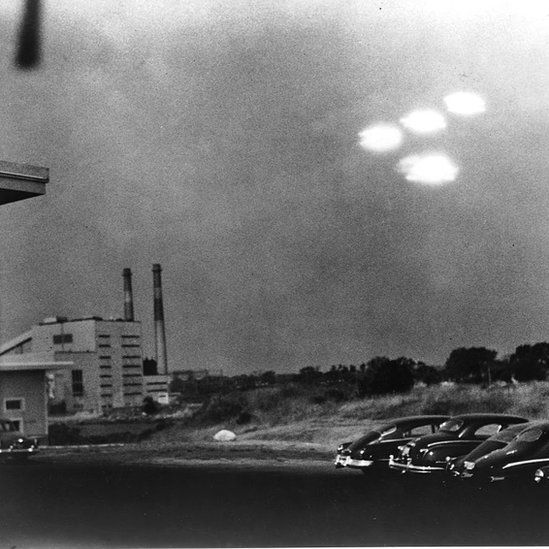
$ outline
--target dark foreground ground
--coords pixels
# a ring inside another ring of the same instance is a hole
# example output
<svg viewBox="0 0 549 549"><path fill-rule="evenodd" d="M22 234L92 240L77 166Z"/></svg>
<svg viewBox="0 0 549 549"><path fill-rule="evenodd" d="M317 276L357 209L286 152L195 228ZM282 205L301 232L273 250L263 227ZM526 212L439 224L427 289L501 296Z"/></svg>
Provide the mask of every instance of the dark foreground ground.
<svg viewBox="0 0 549 549"><path fill-rule="evenodd" d="M333 469L329 462L230 463L208 462L141 464L48 461L36 459L25 465L5 464L0 465L0 547L166 547L233 546L466 545L549 545L548 491L538 487L519 488L501 485L480 489L461 485L445 487L436 479L387 475L366 477L357 472Z"/></svg>

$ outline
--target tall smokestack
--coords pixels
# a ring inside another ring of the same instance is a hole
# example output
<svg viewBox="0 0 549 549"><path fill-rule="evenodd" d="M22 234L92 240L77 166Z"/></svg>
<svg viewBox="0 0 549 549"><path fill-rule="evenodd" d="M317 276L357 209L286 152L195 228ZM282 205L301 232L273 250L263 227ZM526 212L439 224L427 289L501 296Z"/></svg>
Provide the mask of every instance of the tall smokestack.
<svg viewBox="0 0 549 549"><path fill-rule="evenodd" d="M161 374L168 374L167 363L167 355L163 305L161 281L161 268L160 264L153 264L153 278L154 300L154 316L155 338L156 359L157 363L158 371Z"/></svg>
<svg viewBox="0 0 549 549"><path fill-rule="evenodd" d="M133 300L132 283L131 278L132 276L131 269L127 268L123 268L124 292L124 319L127 321L134 321L134 311Z"/></svg>

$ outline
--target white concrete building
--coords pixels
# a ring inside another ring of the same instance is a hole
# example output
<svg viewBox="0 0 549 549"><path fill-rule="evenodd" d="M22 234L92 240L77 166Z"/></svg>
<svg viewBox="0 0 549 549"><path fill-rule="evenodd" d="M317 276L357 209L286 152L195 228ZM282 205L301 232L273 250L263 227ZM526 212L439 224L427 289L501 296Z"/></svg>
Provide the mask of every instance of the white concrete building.
<svg viewBox="0 0 549 549"><path fill-rule="evenodd" d="M146 393L143 376L143 367L141 323L137 321L117 320L105 320L98 317L84 318L71 320L56 317L44 320L30 330L0 347L0 358L29 352L52 353L56 360L72 362L71 368L55 372L52 389L54 402L64 401L69 412L84 410L96 413L113 407L140 406Z"/></svg>

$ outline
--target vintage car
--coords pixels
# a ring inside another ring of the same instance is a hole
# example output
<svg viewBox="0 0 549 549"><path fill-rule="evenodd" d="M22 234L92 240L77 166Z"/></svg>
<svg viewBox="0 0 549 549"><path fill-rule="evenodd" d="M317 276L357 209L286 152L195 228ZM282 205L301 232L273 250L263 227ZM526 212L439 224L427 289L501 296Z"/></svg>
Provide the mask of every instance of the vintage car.
<svg viewBox="0 0 549 549"><path fill-rule="evenodd" d="M494 451L504 448L509 444L521 433L529 427L536 425L536 422L515 424L498 432L483 442L467 455L455 458L447 457L447 465L446 469L451 476L460 479L466 479L473 476L471 471L472 463Z"/></svg>
<svg viewBox="0 0 549 549"><path fill-rule="evenodd" d="M0 418L0 458L9 458L24 459L38 452L38 440L25 437L19 430L17 424L12 420Z"/></svg>
<svg viewBox="0 0 549 549"><path fill-rule="evenodd" d="M464 468L467 472L466 478L482 481L496 481L508 479L526 479L530 480L536 475L536 471L543 465L549 465L549 422L535 422L522 431L509 443L502 448L496 450L472 460L468 459L464 461Z"/></svg>
<svg viewBox="0 0 549 549"><path fill-rule="evenodd" d="M448 416L436 415L423 415L398 418L371 431L354 441L341 444L337 449L335 467L348 467L362 470L364 472L375 466L382 465L386 467L389 460L389 456L396 451L398 446L422 435L435 433L441 423L448 419Z"/></svg>
<svg viewBox="0 0 549 549"><path fill-rule="evenodd" d="M465 414L452 417L441 425L437 433L418 438L399 447L398 454L390 456L389 468L403 472L428 473L444 471L447 465L447 458L459 457L467 454L473 450L492 435L514 424L521 423L527 423L528 419L517 416L501 414L488 414Z"/></svg>

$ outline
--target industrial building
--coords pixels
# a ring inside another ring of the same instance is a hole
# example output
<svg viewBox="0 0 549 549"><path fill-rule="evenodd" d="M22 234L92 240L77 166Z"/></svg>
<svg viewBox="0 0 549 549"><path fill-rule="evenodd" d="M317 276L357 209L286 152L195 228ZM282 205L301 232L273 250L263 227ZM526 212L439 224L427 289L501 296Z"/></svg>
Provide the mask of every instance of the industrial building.
<svg viewBox="0 0 549 549"><path fill-rule="evenodd" d="M54 402L64 401L68 411L84 410L96 413L113 407L134 406L141 405L144 397L141 340L141 324L135 321L115 320L105 320L95 317L69 320L65 318L54 317L46 319L24 334L0 347L0 356L19 354L30 352L37 353L52 353L56 360L69 361L74 364L69 371L62 370L54 374L53 391Z"/></svg>
<svg viewBox="0 0 549 549"><path fill-rule="evenodd" d="M154 265L153 270L155 297L155 340L162 370L160 375L143 376L142 328L140 322L134 319L130 269L124 269L124 319L105 319L97 317L70 319L63 317L48 318L0 347L0 358L35 353L50 353L56 361L70 362L72 366L68 369L62 369L50 375L50 400L52 404L65 404L67 412L85 411L97 413L113 408L137 406L142 405L144 397L149 395L159 401L167 396L169 379L167 372L166 349L160 286L160 265Z"/></svg>

